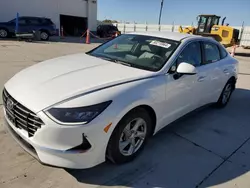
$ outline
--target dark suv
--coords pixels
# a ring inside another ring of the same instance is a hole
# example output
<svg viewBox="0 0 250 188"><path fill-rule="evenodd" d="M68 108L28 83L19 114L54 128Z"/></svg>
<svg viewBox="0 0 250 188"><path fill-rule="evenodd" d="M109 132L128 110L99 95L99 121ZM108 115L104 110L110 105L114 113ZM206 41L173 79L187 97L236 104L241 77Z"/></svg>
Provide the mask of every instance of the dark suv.
<svg viewBox="0 0 250 188"><path fill-rule="evenodd" d="M54 23L49 19L48 18L32 17L19 17L18 21L19 25L18 28L18 32L19 34L26 33L32 33L38 31L40 31L40 36L41 40L49 40L49 37L56 34L56 27ZM14 36L15 34L16 23L16 19L14 19L8 22L4 22L0 23L0 38L4 38Z"/></svg>
<svg viewBox="0 0 250 188"><path fill-rule="evenodd" d="M97 35L101 37L111 37L113 36L118 32L119 35L120 33L117 27L113 25L99 25L97 28Z"/></svg>

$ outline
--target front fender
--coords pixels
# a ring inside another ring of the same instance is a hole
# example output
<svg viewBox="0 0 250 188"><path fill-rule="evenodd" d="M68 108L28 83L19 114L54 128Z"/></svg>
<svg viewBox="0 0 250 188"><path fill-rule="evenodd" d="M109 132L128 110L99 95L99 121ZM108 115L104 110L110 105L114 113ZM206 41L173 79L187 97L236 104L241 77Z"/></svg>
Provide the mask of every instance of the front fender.
<svg viewBox="0 0 250 188"><path fill-rule="evenodd" d="M157 76L145 79L127 83L107 88L90 93L71 100L56 106L56 107L63 108L75 107L84 106L89 106L107 101L112 100L112 102L108 108L97 117L91 123L103 122L103 129L107 124L112 123L112 125L109 131L110 135L116 126L123 117L131 110L139 106L143 105L147 105L151 107L155 112L157 117L163 116L162 115L164 107L165 95L165 76Z"/></svg>

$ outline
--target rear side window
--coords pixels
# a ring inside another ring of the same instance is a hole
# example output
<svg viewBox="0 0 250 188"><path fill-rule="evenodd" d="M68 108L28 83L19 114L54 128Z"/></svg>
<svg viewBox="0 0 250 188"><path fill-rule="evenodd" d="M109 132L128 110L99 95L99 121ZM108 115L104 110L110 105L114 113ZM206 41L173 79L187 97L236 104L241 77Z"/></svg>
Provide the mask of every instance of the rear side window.
<svg viewBox="0 0 250 188"><path fill-rule="evenodd" d="M204 64L214 63L215 62L220 60L220 52L216 44L205 42L203 43L204 49L205 60Z"/></svg>
<svg viewBox="0 0 250 188"><path fill-rule="evenodd" d="M34 18L28 20L29 24L33 24L36 25L40 24L39 20L37 19L32 19Z"/></svg>
<svg viewBox="0 0 250 188"><path fill-rule="evenodd" d="M201 62L201 51L200 42L193 42L189 44L188 44L181 53L177 59L177 65L178 65L183 62L185 62L193 65L194 66L200 66Z"/></svg>
<svg viewBox="0 0 250 188"><path fill-rule="evenodd" d="M221 46L219 46L221 57L222 59L226 57L228 54L225 48Z"/></svg>

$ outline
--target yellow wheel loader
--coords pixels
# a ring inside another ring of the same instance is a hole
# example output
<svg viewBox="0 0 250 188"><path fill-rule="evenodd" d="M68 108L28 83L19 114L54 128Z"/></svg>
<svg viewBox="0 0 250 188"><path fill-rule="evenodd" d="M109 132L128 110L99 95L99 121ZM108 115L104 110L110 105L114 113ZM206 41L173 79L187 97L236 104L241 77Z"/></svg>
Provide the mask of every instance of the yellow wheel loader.
<svg viewBox="0 0 250 188"><path fill-rule="evenodd" d="M208 37L212 37L226 47L228 47L233 46L233 45L238 43L239 34L239 30L229 26L228 24L224 26L224 22L226 18L225 16L223 19L221 25L219 25L220 16L214 15L199 15L197 18L198 24L197 28L191 26L183 28L182 27L181 25L179 28L179 32L182 33L186 33L191 34L204 36Z"/></svg>

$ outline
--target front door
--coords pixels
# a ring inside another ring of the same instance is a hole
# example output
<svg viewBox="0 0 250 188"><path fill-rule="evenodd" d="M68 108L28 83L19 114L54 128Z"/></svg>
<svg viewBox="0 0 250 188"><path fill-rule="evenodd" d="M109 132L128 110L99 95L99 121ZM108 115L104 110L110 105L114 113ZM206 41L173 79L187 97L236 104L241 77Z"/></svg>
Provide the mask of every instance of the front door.
<svg viewBox="0 0 250 188"><path fill-rule="evenodd" d="M29 19L24 18L20 18L18 21L19 26L18 29L18 33L28 33L32 32L29 25L28 20Z"/></svg>
<svg viewBox="0 0 250 188"><path fill-rule="evenodd" d="M166 108L165 115L164 119L165 125L168 124L182 116L195 109L198 105L200 94L201 96L200 90L201 90L199 81L198 80L201 75L198 73L194 75L181 75L177 73L170 70L170 73L166 75ZM178 67L179 64L183 62L191 64L198 68L201 64L202 59L201 52L201 47L200 42L191 42L185 47L178 57L175 63L172 67Z"/></svg>

